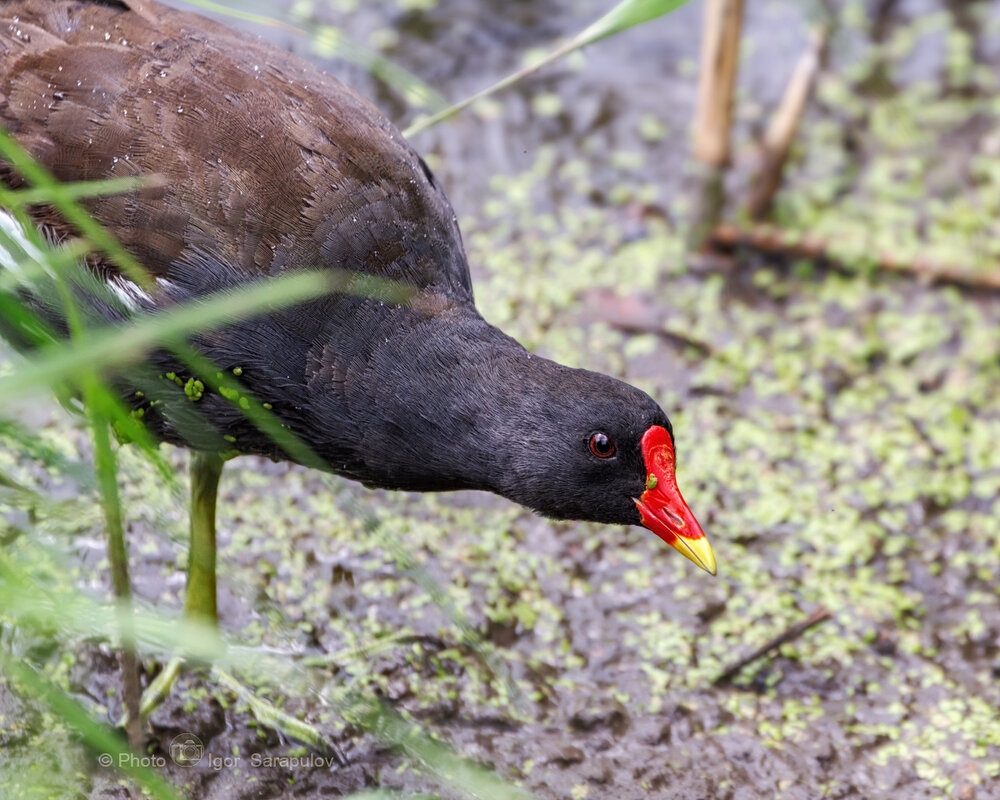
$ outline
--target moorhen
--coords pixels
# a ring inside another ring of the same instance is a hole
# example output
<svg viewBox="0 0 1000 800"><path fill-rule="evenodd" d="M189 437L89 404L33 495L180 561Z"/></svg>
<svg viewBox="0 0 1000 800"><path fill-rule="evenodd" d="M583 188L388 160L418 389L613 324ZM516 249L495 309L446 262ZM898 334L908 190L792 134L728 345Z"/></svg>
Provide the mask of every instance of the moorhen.
<svg viewBox="0 0 1000 800"><path fill-rule="evenodd" d="M361 97L313 65L198 16L145 0L7 0L0 7L0 124L62 182L128 176L161 175L159 186L87 201L90 211L148 271L153 281L143 289L105 260L92 256L87 263L118 300L101 305L108 321L146 313L302 268L342 270L411 287L411 301L397 302L348 289L193 338L198 351L240 382L335 473L381 488L415 491L490 490L551 518L644 525L706 571L717 571L712 549L676 486L672 425L649 395L616 379L537 357L479 316L455 214L432 172L389 121ZM193 448L191 549L186 612L215 620L215 499L224 449L179 425L166 410L126 386L125 398L159 438ZM187 395L228 451L281 458L289 455L250 421L229 393L205 390ZM197 376L166 352L150 357L181 399ZM51 207L35 207L31 216L50 242L78 234ZM10 165L0 163L0 180L15 190L26 182ZM10 214L0 211L7 234L25 236Z"/></svg>

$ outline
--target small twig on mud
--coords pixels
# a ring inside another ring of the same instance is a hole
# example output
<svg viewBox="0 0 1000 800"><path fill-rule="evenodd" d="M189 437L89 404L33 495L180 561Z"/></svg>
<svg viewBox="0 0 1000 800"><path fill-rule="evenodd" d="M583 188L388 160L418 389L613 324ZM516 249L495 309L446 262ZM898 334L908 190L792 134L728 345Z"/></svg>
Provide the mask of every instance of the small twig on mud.
<svg viewBox="0 0 1000 800"><path fill-rule="evenodd" d="M904 417L910 424L913 429L929 449L936 460L945 458L947 454L932 439L921 421L909 415L904 415Z"/></svg>
<svg viewBox="0 0 1000 800"><path fill-rule="evenodd" d="M655 335L681 350L691 348L701 357L713 356L717 354L711 344L691 337L682 332L666 328L658 306L650 299L637 294L626 297L618 297L612 292L596 291L588 293L584 300L587 310L587 319L605 324L614 329L630 335Z"/></svg>
<svg viewBox="0 0 1000 800"><path fill-rule="evenodd" d="M713 685L721 685L729 682L746 666L752 663L788 642L795 640L813 627L833 617L833 612L822 606L817 609L804 620L792 626L747 656L740 659L713 680Z"/></svg>
<svg viewBox="0 0 1000 800"><path fill-rule="evenodd" d="M829 252L830 243L819 237L802 235L765 224L742 227L731 224L721 224L714 229L709 240L709 248L718 252L727 252L737 248L748 248L763 253L825 261L836 266L839 262L837 257ZM874 263L881 269L909 274L929 282L944 282L977 289L1000 290L1000 269L975 269L967 267L942 265L919 257L908 260L902 260L883 252L874 257Z"/></svg>
<svg viewBox="0 0 1000 800"><path fill-rule="evenodd" d="M682 349L691 348L700 356L705 357L716 354L711 345L678 332L669 330L653 324L647 324L641 321L631 322L625 320L607 319L602 321L621 332L632 335L656 335L665 341Z"/></svg>
<svg viewBox="0 0 1000 800"><path fill-rule="evenodd" d="M746 208L748 216L755 221L763 219L782 183L782 176L796 135L812 94L819 72L824 61L830 34L829 28L824 27L815 32L808 48L798 62L783 98L773 116L763 142L759 165L755 176L751 183L751 191Z"/></svg>

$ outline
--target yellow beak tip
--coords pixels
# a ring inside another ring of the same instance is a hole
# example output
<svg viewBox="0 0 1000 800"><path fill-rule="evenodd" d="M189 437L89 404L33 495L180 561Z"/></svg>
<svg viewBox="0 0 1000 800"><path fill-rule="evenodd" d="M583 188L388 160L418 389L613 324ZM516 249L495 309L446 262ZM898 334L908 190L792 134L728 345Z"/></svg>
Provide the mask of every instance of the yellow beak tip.
<svg viewBox="0 0 1000 800"><path fill-rule="evenodd" d="M712 549L706 537L701 537L697 539L687 539L679 537L671 544L675 549L706 572L713 576L717 575L717 563Z"/></svg>

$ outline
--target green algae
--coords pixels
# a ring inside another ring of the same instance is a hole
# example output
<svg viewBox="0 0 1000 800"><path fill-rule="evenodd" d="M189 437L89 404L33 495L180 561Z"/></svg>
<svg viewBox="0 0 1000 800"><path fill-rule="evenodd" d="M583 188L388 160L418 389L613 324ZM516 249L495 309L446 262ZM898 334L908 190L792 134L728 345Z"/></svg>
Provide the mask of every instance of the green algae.
<svg viewBox="0 0 1000 800"><path fill-rule="evenodd" d="M184 384L184 390L185 394L191 402L197 402L203 397L205 387L203 382L197 379L192 377Z"/></svg>

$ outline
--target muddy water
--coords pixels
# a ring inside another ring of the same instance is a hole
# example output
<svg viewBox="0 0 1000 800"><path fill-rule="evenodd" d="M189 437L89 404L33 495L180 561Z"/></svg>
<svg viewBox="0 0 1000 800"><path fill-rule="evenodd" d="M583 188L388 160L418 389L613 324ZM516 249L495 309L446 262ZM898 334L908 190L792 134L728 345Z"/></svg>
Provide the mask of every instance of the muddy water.
<svg viewBox="0 0 1000 800"><path fill-rule="evenodd" d="M286 466L238 461L227 474L221 513L221 613L225 630L298 659L331 657L317 672L328 687L355 682L374 689L457 748L545 798L726 798L1000 798L1000 613L998 353L998 298L765 260L751 254L709 268L686 269L678 245L686 204L700 4L695 1L668 19L603 43L498 99L488 112L472 112L418 137L460 214L484 313L543 354L625 376L661 398L677 429L682 488L716 545L721 575L713 581L640 532L542 521L489 496L426 498L373 493ZM153 752L166 757L176 736L194 732L213 759L188 768L167 761L170 776L196 798L325 797L378 784L414 790L441 786L429 769L407 762L347 725L311 694L252 677L336 740L349 765L289 762L302 754L189 672L151 722ZM316 20L336 23L363 41L399 32L387 54L456 100L518 67L523 53L582 28L606 5L598 2L439 2L432 4L367 3L350 14L319 7ZM806 3L750 2L732 188L745 183L753 133L760 130L806 40ZM937 13L942 27L921 34L893 71L893 92L945 74L947 42L966 5L915 1L837 4L845 24L830 70L840 76L869 56L872 38L889 39ZM160 609L177 607L183 509L138 471L125 493L145 502L130 529L139 597ZM526 701L518 714L502 685L461 641L451 621L350 518L356 506L379 516L507 663ZM69 676L79 696L101 701L118 682L112 660L102 647L80 644ZM731 686L712 685L724 668L822 606L833 619L746 668ZM841 156L854 165L878 165L881 146L861 127L823 151L807 150L803 163ZM982 125L953 125L957 165L988 149L998 125L984 93ZM358 70L330 60L325 66L376 100L402 126L413 117L396 96ZM996 3L984 3L975 48L982 59L999 59ZM111 777L83 761L93 797L124 796ZM351 648L402 631L413 637L359 661ZM849 117L828 97L809 120L809 131ZM100 551L79 547L83 574L99 577ZM279 44L307 52L294 37L267 32ZM854 78L874 108L883 95ZM623 320L649 333L622 333Z"/></svg>

